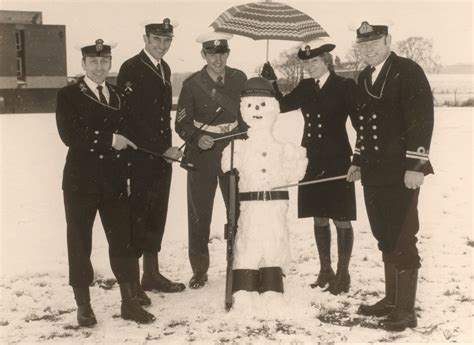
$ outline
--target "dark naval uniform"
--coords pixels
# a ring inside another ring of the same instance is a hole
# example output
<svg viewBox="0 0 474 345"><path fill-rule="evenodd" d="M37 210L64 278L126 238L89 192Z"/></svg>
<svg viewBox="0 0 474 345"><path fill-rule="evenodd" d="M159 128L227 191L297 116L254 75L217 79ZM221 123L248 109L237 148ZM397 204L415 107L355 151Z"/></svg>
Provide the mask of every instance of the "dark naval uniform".
<svg viewBox="0 0 474 345"><path fill-rule="evenodd" d="M307 149L308 165L305 177L302 181L307 181L343 175L347 174L351 161L352 152L346 130L346 122L349 115L353 117L355 105L355 82L330 72L329 76L321 89L317 86L314 78L303 79L293 91L284 96L279 92L277 92L281 112L286 112L301 108L305 124L301 145ZM300 186L298 190L298 214L300 218L309 217L323 217L341 221L356 220L356 209L354 183L349 183L343 179L319 184Z"/></svg>
<svg viewBox="0 0 474 345"><path fill-rule="evenodd" d="M429 83L421 67L411 60L400 57L392 52L385 62L373 86L371 82L371 72L369 66L362 71L358 79L358 137L354 157L354 164L361 167L361 177L364 188L365 201L369 219L373 233L384 256L384 261L391 263L400 269L412 269L420 267L420 259L416 245L416 235L419 225L417 208L419 189L414 190L406 188L404 184L404 175L406 170L418 171L427 174L434 173L428 157L433 127L433 99Z"/></svg>
<svg viewBox="0 0 474 345"><path fill-rule="evenodd" d="M172 92L170 80L171 71L167 63L161 58L161 68L153 64L143 49L139 54L124 62L121 67L118 76L118 85L123 91L125 95L124 103L127 112L130 130L130 139L139 147L163 154L172 145L170 123L170 114L172 102ZM133 231L134 241L144 252L159 252L165 228L172 172L172 166L161 158L139 151L135 151L132 157L131 179Z"/></svg>
<svg viewBox="0 0 474 345"><path fill-rule="evenodd" d="M221 88L211 78L204 67L201 71L195 73L184 81L178 103L175 128L180 137L187 143L185 153L186 161L194 165L197 170L188 172L187 182L188 186L188 207L189 255L193 272L207 272L209 265L209 254L208 245L214 198L218 181L225 201L227 204L228 184L222 173L221 166L222 151L228 144L231 139L226 139L216 142L210 150L200 150L197 145L200 138L204 134L216 138L245 130L243 126L239 111L240 105L240 93L247 78L243 72L226 66L224 84ZM208 125L199 130L202 124Z"/></svg>
<svg viewBox="0 0 474 345"><path fill-rule="evenodd" d="M69 267L69 284L74 287L87 287L93 282L93 268L90 260L92 241L92 229L97 210L99 212L109 245L109 254L112 269L119 283L131 281L131 275L124 258L133 256L130 249L130 221L127 191L127 155L125 151L118 151L112 148L113 133L124 134L124 118L121 107L122 101L119 93L112 85L106 84L110 95L109 105L102 104L82 78L76 84L65 87L58 92L56 114L57 126L61 139L69 148L64 169L62 184L66 214Z"/></svg>

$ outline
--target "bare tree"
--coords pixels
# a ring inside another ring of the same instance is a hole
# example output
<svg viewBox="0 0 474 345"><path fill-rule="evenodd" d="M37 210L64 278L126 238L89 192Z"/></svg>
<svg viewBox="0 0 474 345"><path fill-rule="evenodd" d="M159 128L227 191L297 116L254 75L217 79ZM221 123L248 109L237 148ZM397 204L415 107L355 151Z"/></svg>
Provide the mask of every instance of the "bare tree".
<svg viewBox="0 0 474 345"><path fill-rule="evenodd" d="M397 50L400 55L408 58L416 62L422 66L427 72L431 73L435 73L439 72L442 66L439 61L439 56L434 54L432 40L421 37L415 36L417 37L410 37L404 40L397 42L396 46Z"/></svg>
<svg viewBox="0 0 474 345"><path fill-rule="evenodd" d="M355 71L359 71L363 69L366 65L363 61L357 44L355 42L351 47L346 54L345 59L346 57L346 62L342 64L342 67L347 70Z"/></svg>
<svg viewBox="0 0 474 345"><path fill-rule="evenodd" d="M278 61L273 63L275 69L280 72L284 81L280 83L282 91L287 91L291 90L297 86L300 81L303 77L303 66L300 59L296 56L300 46L295 46L283 52L281 52Z"/></svg>

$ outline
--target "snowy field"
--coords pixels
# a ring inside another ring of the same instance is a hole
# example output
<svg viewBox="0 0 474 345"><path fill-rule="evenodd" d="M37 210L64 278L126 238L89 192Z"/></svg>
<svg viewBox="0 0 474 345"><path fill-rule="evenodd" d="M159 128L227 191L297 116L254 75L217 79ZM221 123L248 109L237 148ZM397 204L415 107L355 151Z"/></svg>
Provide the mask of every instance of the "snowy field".
<svg viewBox="0 0 474 345"><path fill-rule="evenodd" d="M220 195L216 199L210 247L211 261L208 284L201 290L188 289L178 294L150 293L153 305L148 309L158 317L152 325L141 325L120 319L120 296L117 284L110 291L100 287L102 281L113 277L108 263L106 241L99 221L95 224L93 259L97 283L91 288L92 302L99 323L93 328L78 328L72 291L67 282L67 262L64 212L62 202L61 177L66 149L59 140L53 114L0 115L1 148L1 216L0 344L51 343L143 344L147 343L176 344L309 344L332 342L454 342L473 343L473 269L472 264L474 240L472 225L472 158L473 108L436 108L434 137L431 150L431 158L436 174L426 178L420 197L421 230L418 236L422 259L417 308L419 327L402 333L392 333L374 329L375 319L360 317L355 313L360 302L378 300L384 290L381 256L371 235L363 203L362 191L358 184L358 221L354 223L355 243L351 265L352 288L348 294L334 296L309 287L319 268L311 221L296 219L295 188L290 193L291 202L289 218L291 233L292 266L285 280L287 307L277 315L249 315L224 312L225 260L225 242L223 238L224 210ZM160 257L162 270L167 277L187 283L191 275L187 257L187 241L185 172L175 165L168 224ZM302 127L301 115L284 114L278 124L279 137L299 143ZM333 263L336 259L335 237L333 232Z"/></svg>

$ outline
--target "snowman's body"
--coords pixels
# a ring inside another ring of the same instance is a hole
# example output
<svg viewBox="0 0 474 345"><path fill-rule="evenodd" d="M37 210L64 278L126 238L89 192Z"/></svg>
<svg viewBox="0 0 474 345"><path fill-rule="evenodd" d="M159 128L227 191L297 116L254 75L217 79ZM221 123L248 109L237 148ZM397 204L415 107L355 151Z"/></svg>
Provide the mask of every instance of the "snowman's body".
<svg viewBox="0 0 474 345"><path fill-rule="evenodd" d="M234 250L234 270L264 271L266 268L286 270L290 262L289 233L286 219L289 201L286 188L275 193L272 188L296 182L304 177L307 163L305 148L288 143L279 142L273 137L272 129L279 112L279 104L274 97L253 96L242 97L241 104L241 111L243 119L250 127L247 140L236 140L234 145L233 166L239 173L239 183L238 188L240 196L253 192L253 197L258 196L256 200L240 201L240 212ZM229 144L223 152L222 169L227 172L230 168L231 153ZM248 300L247 291L237 291L234 295L234 307L239 308L239 299ZM254 295L258 295L258 291L248 292Z"/></svg>

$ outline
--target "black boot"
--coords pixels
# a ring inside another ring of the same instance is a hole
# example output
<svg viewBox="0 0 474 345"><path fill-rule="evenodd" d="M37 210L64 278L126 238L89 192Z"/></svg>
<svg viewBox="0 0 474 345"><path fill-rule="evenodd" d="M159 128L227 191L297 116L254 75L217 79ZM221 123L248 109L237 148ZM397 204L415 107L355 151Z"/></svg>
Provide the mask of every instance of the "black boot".
<svg viewBox="0 0 474 345"><path fill-rule="evenodd" d="M320 271L318 275L317 279L315 283L310 284L311 288L319 287L323 287L330 283L334 278L335 274L331 266L331 257L330 253L331 243L331 237L330 228L329 224L325 226L314 226L314 231L320 262Z"/></svg>
<svg viewBox="0 0 474 345"><path fill-rule="evenodd" d="M381 324L384 329L390 331L396 331L400 332L405 330L407 327L412 328L417 327L417 317L414 309L416 297L417 283L418 269L406 269L397 271L396 303L395 307L387 317Z"/></svg>
<svg viewBox="0 0 474 345"><path fill-rule="evenodd" d="M94 313L91 307L90 300L90 294L89 287L82 288L74 287L73 286L73 290L77 306L78 306L77 313L77 320L79 325L83 327L89 327L98 324Z"/></svg>
<svg viewBox="0 0 474 345"><path fill-rule="evenodd" d="M173 282L166 278L159 272L158 253L144 253L143 258L143 274L141 284L143 290L147 291L156 290L170 293L183 291L185 289L185 285L181 283Z"/></svg>
<svg viewBox="0 0 474 345"><path fill-rule="evenodd" d="M132 287L139 301L139 304L143 306L147 306L151 305L151 301L150 299L146 294L140 284L140 275L139 258L137 257L135 258L131 258L130 267L131 265L131 270L133 278Z"/></svg>
<svg viewBox="0 0 474 345"><path fill-rule="evenodd" d="M397 273L396 269L394 265L389 263L384 263L385 279L385 297L372 305L365 305L363 304L359 307L358 312L359 314L367 316L372 316L381 317L390 314L395 307L396 288L397 282Z"/></svg>
<svg viewBox="0 0 474 345"><path fill-rule="evenodd" d="M132 283L123 283L119 285L122 299L121 310L121 316L123 319L136 321L138 323L149 323L155 321L155 316L142 308L140 304Z"/></svg>
<svg viewBox="0 0 474 345"><path fill-rule="evenodd" d="M198 289L203 287L207 283L208 279L207 271L209 267L209 256L190 256L190 261L193 272L193 275L190 280L189 283L190 288L194 289Z"/></svg>
<svg viewBox="0 0 474 345"><path fill-rule="evenodd" d="M351 256L353 246L354 236L352 227L346 228L337 228L338 258L337 271L334 280L330 284L328 290L331 294L336 295L340 294L342 292L348 292L349 290L351 280L348 268Z"/></svg>

